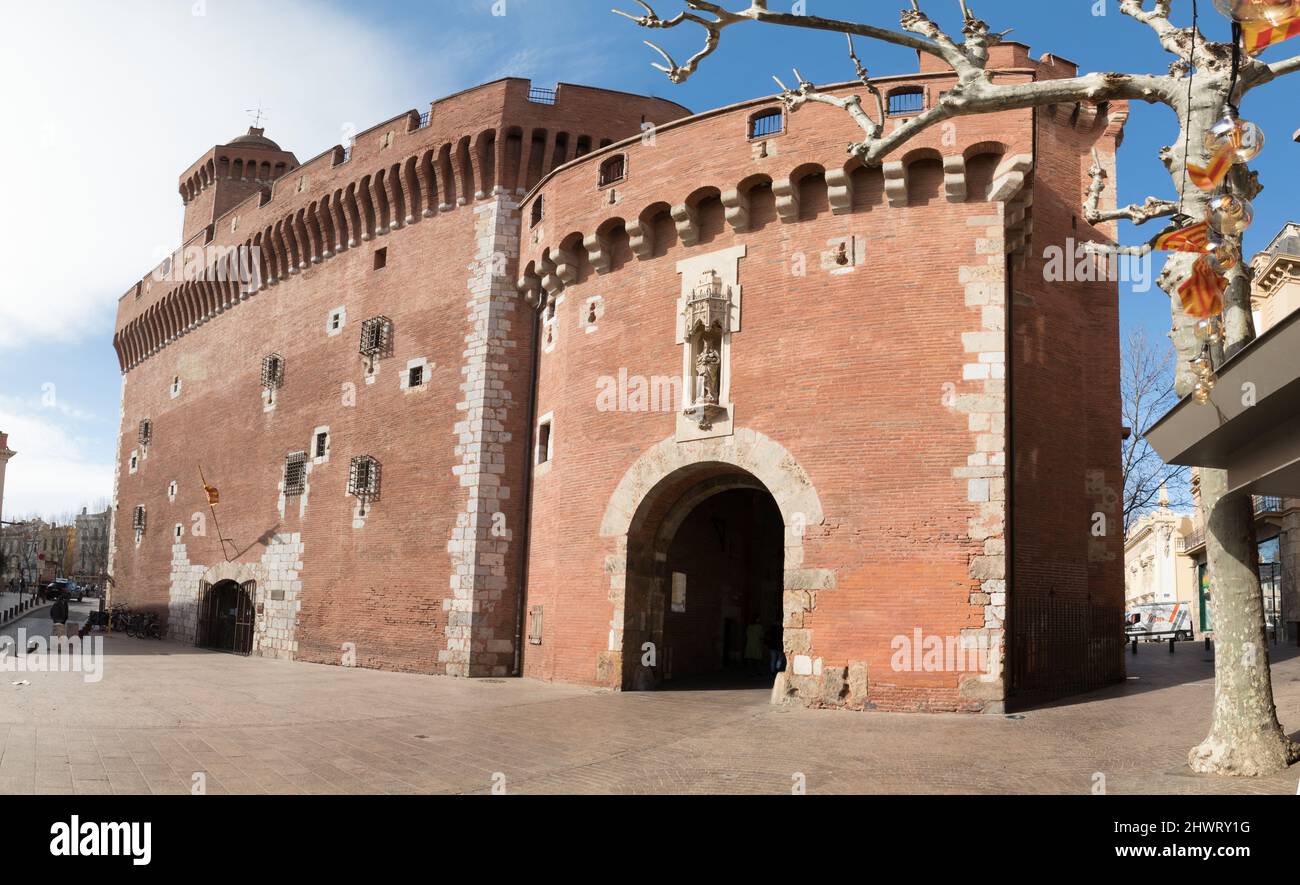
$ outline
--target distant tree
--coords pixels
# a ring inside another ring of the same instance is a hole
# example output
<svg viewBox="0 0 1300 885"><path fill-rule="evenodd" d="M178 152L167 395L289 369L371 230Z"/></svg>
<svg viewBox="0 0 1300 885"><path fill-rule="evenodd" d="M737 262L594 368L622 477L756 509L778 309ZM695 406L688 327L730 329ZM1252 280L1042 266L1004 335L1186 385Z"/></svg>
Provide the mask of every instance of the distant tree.
<svg viewBox="0 0 1300 885"><path fill-rule="evenodd" d="M1188 491L1189 469L1184 466L1165 464L1146 439L1145 432L1180 400L1174 389L1174 354L1172 350L1153 344L1138 327L1126 338L1122 351L1121 389L1123 424L1131 433L1124 442L1122 455L1124 526L1126 535L1134 522L1158 507L1162 488L1168 489L1170 505L1177 509L1191 505Z"/></svg>

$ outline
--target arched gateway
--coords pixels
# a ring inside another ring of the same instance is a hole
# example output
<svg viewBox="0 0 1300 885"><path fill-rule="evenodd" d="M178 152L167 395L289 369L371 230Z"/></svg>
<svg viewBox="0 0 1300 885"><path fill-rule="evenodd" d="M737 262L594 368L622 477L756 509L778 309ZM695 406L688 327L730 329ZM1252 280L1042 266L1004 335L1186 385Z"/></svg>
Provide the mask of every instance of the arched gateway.
<svg viewBox="0 0 1300 885"><path fill-rule="evenodd" d="M253 649L256 624L257 576L253 566L233 563L223 563L205 573L199 584L197 602L194 642L197 647L249 656Z"/></svg>
<svg viewBox="0 0 1300 885"><path fill-rule="evenodd" d="M615 688L632 689L654 681L715 672L744 664L747 633L755 623L765 636L781 629L789 668L796 672L804 668L810 641L801 614L812 607L816 592L835 585L832 571L805 567L805 538L824 521L821 503L808 476L784 447L755 430L739 429L733 436L681 443L670 437L644 453L624 476L606 508L601 534L615 540L616 551L607 558L612 604L609 645L598 666L600 680Z"/></svg>

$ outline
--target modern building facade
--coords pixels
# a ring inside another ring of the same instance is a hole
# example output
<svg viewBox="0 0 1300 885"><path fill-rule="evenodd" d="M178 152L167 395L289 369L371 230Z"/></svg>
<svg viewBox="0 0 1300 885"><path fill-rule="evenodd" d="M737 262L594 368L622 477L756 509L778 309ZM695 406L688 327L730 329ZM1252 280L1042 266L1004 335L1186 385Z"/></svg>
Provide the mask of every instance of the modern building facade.
<svg viewBox="0 0 1300 885"><path fill-rule="evenodd" d="M125 377L111 566L116 600L161 612L174 639L264 656L462 676L519 675L623 689L678 685L741 664L753 629L782 647L788 663L773 689L776 699L859 709L997 711L1012 703L1094 687L1124 678L1117 284L1076 270L1075 244L1115 235L1080 218L1094 149L1111 174L1128 109L1121 103L1006 112L928 131L879 169L844 160L857 129L843 113L818 104L791 114L773 97L693 115L671 102L562 84L554 93L505 79L399 116L304 164L257 132L215 149L182 176L187 239L176 255L121 298L115 340ZM903 119L934 103L955 77L927 57L919 73L882 79L891 115ZM1062 75L1072 64L1009 42L995 48L993 65L1008 80ZM232 280L223 250L243 246L252 257ZM198 272L176 276L190 252Z"/></svg>

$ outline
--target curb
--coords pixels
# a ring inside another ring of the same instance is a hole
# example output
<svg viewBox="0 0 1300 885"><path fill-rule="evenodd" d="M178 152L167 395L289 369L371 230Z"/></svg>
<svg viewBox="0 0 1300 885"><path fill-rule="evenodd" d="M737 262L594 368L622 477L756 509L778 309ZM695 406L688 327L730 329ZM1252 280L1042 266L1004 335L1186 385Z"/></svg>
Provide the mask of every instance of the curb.
<svg viewBox="0 0 1300 885"><path fill-rule="evenodd" d="M16 605L0 611L0 628L6 627L33 615L46 611L52 607L52 603L36 603L22 610Z"/></svg>

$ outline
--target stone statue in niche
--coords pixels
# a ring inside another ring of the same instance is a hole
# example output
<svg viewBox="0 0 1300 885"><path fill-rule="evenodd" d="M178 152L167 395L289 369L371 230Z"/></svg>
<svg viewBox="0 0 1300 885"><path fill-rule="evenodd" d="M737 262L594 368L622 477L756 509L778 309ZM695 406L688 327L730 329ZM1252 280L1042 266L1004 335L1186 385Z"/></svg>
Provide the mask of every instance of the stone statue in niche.
<svg viewBox="0 0 1300 885"><path fill-rule="evenodd" d="M697 404L718 405L721 358L719 353L705 337L702 342L702 349L696 361L697 390L695 400Z"/></svg>
<svg viewBox="0 0 1300 885"><path fill-rule="evenodd" d="M689 368L695 375L689 392L690 402L684 414L706 431L711 429L715 419L725 415L728 409L722 404L723 370L722 350L724 338L730 330L731 293L715 270L705 272L687 299L683 311L686 340L690 355Z"/></svg>

